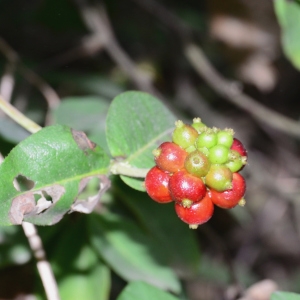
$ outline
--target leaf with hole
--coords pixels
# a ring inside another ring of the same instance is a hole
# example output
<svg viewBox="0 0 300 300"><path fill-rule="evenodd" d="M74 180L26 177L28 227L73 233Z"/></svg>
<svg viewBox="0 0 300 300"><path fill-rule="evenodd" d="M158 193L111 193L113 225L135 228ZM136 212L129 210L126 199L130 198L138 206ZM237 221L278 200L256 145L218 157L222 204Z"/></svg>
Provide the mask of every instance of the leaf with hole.
<svg viewBox="0 0 300 300"><path fill-rule="evenodd" d="M68 127L59 125L47 127L32 135L16 146L5 159L0 168L0 225L21 224L23 220L39 225L51 225L59 221L66 212L70 211L79 193L83 190L89 179L107 173L110 161L108 156L104 153L102 149L90 141L83 132L73 130ZM15 181L19 181L19 186L16 185Z"/></svg>

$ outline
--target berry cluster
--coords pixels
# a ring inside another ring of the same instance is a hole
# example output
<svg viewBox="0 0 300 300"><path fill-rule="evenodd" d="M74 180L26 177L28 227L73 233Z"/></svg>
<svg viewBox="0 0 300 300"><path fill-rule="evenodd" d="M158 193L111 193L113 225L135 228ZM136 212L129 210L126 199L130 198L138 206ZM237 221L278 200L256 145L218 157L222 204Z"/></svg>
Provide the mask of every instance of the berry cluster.
<svg viewBox="0 0 300 300"><path fill-rule="evenodd" d="M154 158L156 165L148 173L145 179L145 187L148 194L155 201L161 203L175 202L175 210L179 218L194 229L209 220L213 214L215 205L225 209L229 209L234 207L238 204L243 205L245 204L244 196L246 188L246 184L244 178L238 172L244 167L247 162L247 152L244 146L238 139L234 138L234 133L232 129L226 129L222 130L214 127L210 128L203 123L200 118L195 118L192 125L188 125L179 120L175 123L176 127L173 132L172 138L172 142L164 142L158 148L153 151Z"/></svg>

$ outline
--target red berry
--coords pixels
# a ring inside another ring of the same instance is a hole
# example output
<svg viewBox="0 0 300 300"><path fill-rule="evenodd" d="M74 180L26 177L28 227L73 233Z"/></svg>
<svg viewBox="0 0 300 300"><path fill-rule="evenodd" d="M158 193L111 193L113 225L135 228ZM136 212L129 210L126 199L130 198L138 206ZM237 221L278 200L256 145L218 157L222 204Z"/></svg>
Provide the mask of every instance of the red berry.
<svg viewBox="0 0 300 300"><path fill-rule="evenodd" d="M178 171L184 167L184 163L188 153L179 146L171 142L163 142L158 148L153 151L155 163L161 169L168 172L173 173Z"/></svg>
<svg viewBox="0 0 300 300"><path fill-rule="evenodd" d="M247 158L247 151L245 147L244 146L241 141L236 138L234 138L233 141L232 145L230 149L233 150L237 151L242 156L246 156Z"/></svg>
<svg viewBox="0 0 300 300"><path fill-rule="evenodd" d="M189 207L192 203L197 202L204 198L206 191L206 187L201 178L196 177L190 174L186 170L182 170L177 172L171 176L169 183L169 188L172 199L177 202L181 203L185 207Z"/></svg>
<svg viewBox="0 0 300 300"><path fill-rule="evenodd" d="M172 141L176 144L185 149L193 145L194 145L195 142L198 136L198 134L197 130L193 127L189 125L185 124L180 120L177 120L175 124L176 127L173 132L172 137Z"/></svg>
<svg viewBox="0 0 300 300"><path fill-rule="evenodd" d="M232 188L228 190L222 191L224 192L219 192L213 189L211 189L209 193L210 193L211 199L214 204L220 207L225 209L229 209L234 207L237 205L244 195L246 190L246 186L245 179L238 173L233 173Z"/></svg>
<svg viewBox="0 0 300 300"><path fill-rule="evenodd" d="M162 170L155 166L147 173L145 180L145 187L148 194L151 198L157 202L162 203L167 203L172 201L172 199L168 188L169 178L170 180L170 175Z"/></svg>
<svg viewBox="0 0 300 300"><path fill-rule="evenodd" d="M212 217L214 210L214 206L210 198L208 192L205 197L200 201L196 203L194 203L188 208L183 207L183 206L178 203L175 203L175 210L179 218L184 222L188 224L190 228L195 229L200 225L206 222Z"/></svg>

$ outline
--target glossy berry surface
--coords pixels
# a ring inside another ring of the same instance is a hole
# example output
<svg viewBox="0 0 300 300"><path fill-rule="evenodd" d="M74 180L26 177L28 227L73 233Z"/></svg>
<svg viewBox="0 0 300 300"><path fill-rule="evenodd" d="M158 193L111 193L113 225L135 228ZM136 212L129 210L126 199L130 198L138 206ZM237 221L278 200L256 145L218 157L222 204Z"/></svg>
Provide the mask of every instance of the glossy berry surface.
<svg viewBox="0 0 300 300"><path fill-rule="evenodd" d="M233 173L232 188L228 190L221 192L216 191L212 189L209 192L213 203L218 206L225 209L229 209L234 207L237 205L244 195L246 190L246 184L244 179L243 176L238 173Z"/></svg>
<svg viewBox="0 0 300 300"><path fill-rule="evenodd" d="M214 206L208 194L206 194L206 196L200 201L191 205L189 208L186 208L179 204L180 203L175 203L175 210L179 218L184 222L190 225L190 228L195 229L197 228L197 226L202 224L206 222L212 217L214 210Z"/></svg>
<svg viewBox="0 0 300 300"><path fill-rule="evenodd" d="M220 130L217 134L217 138L218 142L216 142L220 145L223 145L229 148L232 146L233 140L233 134L234 134L233 130L227 129L223 130Z"/></svg>
<svg viewBox="0 0 300 300"><path fill-rule="evenodd" d="M216 145L209 150L209 154L208 157L211 163L214 164L223 164L227 162L229 157L229 152L230 152L229 148L223 145L218 145L220 144Z"/></svg>
<svg viewBox="0 0 300 300"><path fill-rule="evenodd" d="M196 129L198 133L201 133L207 129L207 126L202 122L200 118L194 118L193 120L192 127Z"/></svg>
<svg viewBox="0 0 300 300"><path fill-rule="evenodd" d="M186 170L182 170L177 172L171 176L169 183L169 189L172 199L177 202L186 207L189 207L192 203L197 202L204 198L206 194L206 187L201 178L196 177L190 174Z"/></svg>
<svg viewBox="0 0 300 300"><path fill-rule="evenodd" d="M158 148L153 151L154 157L155 162L158 167L163 170L172 173L178 171L184 167L184 163L186 158L188 154L187 152L177 145L171 142L163 142Z"/></svg>
<svg viewBox="0 0 300 300"><path fill-rule="evenodd" d="M246 158L245 156L241 156L238 152L234 150L230 150L229 159L229 160L226 164L226 165L233 173L236 172L240 171L244 166L246 163Z"/></svg>
<svg viewBox="0 0 300 300"><path fill-rule="evenodd" d="M233 150L237 151L242 156L246 156L247 158L247 151L245 147L244 146L241 141L236 138L234 138L233 141L232 145L230 149Z"/></svg>
<svg viewBox="0 0 300 300"><path fill-rule="evenodd" d="M176 127L173 132L172 137L172 141L176 144L185 149L193 145L194 145L195 142L198 136L198 134L197 130L193 127L189 125L185 124L181 121L180 120L175 123Z"/></svg>
<svg viewBox="0 0 300 300"><path fill-rule="evenodd" d="M196 141L196 147L199 149L205 147L203 148L208 148L208 149L213 147L213 146L217 145L217 135L214 131L210 130L207 131L202 133L201 133Z"/></svg>
<svg viewBox="0 0 300 300"><path fill-rule="evenodd" d="M232 172L224 165L212 165L208 173L205 178L205 182L207 186L221 192L226 190L230 188L231 187L232 177Z"/></svg>
<svg viewBox="0 0 300 300"><path fill-rule="evenodd" d="M184 165L186 170L191 174L198 177L204 177L208 172L210 168L211 164L208 158L205 154L200 151L197 150L192 152L186 157L185 163Z"/></svg>
<svg viewBox="0 0 300 300"><path fill-rule="evenodd" d="M148 172L145 178L145 187L148 194L154 201L161 203L167 203L172 201L172 199L168 188L169 178L170 180L170 175L162 170L155 166Z"/></svg>

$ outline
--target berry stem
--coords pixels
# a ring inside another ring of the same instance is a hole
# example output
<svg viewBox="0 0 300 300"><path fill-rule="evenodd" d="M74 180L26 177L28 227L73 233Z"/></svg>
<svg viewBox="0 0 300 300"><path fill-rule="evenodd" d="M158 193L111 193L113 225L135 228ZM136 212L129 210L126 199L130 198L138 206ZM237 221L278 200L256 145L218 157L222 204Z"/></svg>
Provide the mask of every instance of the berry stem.
<svg viewBox="0 0 300 300"><path fill-rule="evenodd" d="M123 175L131 177L141 178L145 178L150 169L133 167L127 162L121 161L123 162L117 162L115 161L111 164L110 169L111 173L117 175Z"/></svg>

